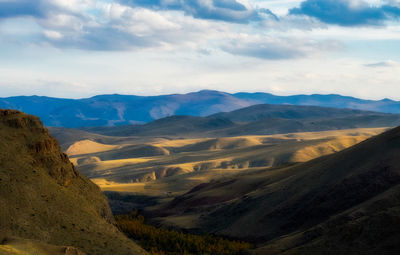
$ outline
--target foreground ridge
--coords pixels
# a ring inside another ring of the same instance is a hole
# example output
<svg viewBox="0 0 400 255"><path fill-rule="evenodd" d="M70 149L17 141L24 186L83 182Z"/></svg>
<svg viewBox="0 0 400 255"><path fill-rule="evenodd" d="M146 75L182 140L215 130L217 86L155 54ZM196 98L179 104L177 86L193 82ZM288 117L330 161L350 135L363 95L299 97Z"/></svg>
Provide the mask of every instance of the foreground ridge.
<svg viewBox="0 0 400 255"><path fill-rule="evenodd" d="M115 223L106 199L101 193L98 187L77 171L66 155L62 153L57 141L51 137L38 118L18 111L10 110L0 110L0 240L2 249L10 245L6 240L14 240L30 239L34 242L60 246L72 246L87 254L145 254L142 249L123 235L114 225Z"/></svg>

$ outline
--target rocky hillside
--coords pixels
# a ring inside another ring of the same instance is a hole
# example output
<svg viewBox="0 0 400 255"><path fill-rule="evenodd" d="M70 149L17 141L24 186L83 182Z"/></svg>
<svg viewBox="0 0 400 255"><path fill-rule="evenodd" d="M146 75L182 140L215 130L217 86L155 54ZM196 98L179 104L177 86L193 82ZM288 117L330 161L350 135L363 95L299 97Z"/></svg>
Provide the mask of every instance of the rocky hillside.
<svg viewBox="0 0 400 255"><path fill-rule="evenodd" d="M102 194L97 186L79 173L70 162L67 156L61 151L57 141L51 137L38 118L14 110L0 110L0 236L0 246L5 249L8 239L31 239L51 245L75 247L87 254L144 254L141 248L124 236L114 225L114 220L106 199Z"/></svg>

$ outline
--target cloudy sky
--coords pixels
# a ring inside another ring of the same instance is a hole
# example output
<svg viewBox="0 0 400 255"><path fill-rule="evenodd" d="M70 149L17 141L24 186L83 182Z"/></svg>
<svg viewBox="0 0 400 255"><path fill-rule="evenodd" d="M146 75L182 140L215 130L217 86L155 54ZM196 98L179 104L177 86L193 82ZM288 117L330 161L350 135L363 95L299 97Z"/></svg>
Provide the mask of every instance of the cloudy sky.
<svg viewBox="0 0 400 255"><path fill-rule="evenodd" d="M230 92L245 91L263 91L280 95L320 93L325 94L333 93L371 99L391 98L400 101L400 0L395 0L0 0L0 97L20 95L41 95L72 98L78 98L111 93L147 95L190 92L205 89L212 89Z"/></svg>

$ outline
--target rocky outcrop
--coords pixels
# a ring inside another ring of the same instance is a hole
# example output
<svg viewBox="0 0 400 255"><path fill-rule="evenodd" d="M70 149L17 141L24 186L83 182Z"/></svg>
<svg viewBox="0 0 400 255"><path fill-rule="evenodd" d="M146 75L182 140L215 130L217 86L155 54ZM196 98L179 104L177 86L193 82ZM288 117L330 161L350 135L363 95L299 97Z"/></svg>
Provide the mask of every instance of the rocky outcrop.
<svg viewBox="0 0 400 255"><path fill-rule="evenodd" d="M0 239L11 237L21 239L33 240L41 243L64 247L64 254L80 254L78 250L88 254L146 254L135 243L125 237L114 225L114 219L106 199L96 185L77 171L68 158L61 150L56 140L50 136L48 131L37 117L12 110L0 110Z"/></svg>

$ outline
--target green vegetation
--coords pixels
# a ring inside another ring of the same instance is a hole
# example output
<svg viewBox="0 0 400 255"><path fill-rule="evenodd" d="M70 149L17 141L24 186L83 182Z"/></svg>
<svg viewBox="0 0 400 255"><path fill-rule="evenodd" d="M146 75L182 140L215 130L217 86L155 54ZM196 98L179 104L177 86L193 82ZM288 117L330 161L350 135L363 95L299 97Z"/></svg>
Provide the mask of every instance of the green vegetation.
<svg viewBox="0 0 400 255"><path fill-rule="evenodd" d="M251 244L244 242L236 241L232 241L219 237L208 235L203 236L183 233L178 231L159 228L145 224L143 216L139 215L137 211L136 211L129 215L116 215L117 226L130 237L140 241L140 245L154 255L188 255L193 254L214 255L228 255L241 254L241 251L251 248Z"/></svg>

